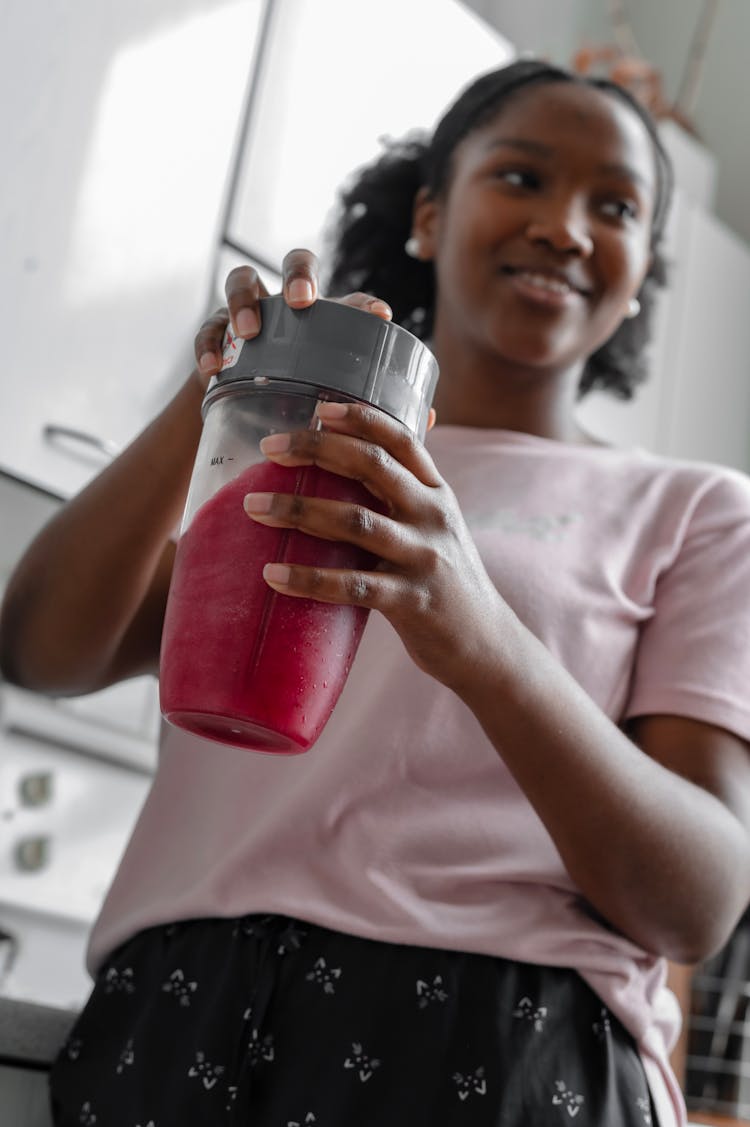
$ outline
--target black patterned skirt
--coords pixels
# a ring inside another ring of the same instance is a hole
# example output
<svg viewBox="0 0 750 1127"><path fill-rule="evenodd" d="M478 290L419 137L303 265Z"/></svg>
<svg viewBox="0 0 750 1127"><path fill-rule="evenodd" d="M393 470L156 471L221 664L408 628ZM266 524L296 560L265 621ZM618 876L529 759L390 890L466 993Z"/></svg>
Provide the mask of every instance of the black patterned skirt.
<svg viewBox="0 0 750 1127"><path fill-rule="evenodd" d="M640 1057L629 1034L574 971L439 949L383 943L346 935L284 917L251 915L238 920L199 920L146 930L122 946L102 968L91 996L53 1068L50 1080L54 1122L59 1127L390 1127L657 1127Z"/></svg>

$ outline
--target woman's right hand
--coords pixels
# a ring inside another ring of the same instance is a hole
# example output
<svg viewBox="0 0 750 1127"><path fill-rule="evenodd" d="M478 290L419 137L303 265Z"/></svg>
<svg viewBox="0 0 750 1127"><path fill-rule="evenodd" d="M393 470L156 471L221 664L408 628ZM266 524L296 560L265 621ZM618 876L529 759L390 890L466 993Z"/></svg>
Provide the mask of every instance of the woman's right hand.
<svg viewBox="0 0 750 1127"><path fill-rule="evenodd" d="M230 271L225 284L226 306L219 309L203 323L195 339L196 375L204 391L211 377L221 369L224 335L230 319L236 336L241 339L251 339L260 331L261 321L260 298L270 296L256 269L250 266L242 266ZM305 249L293 249L285 256L282 266L282 292L289 306L296 309L303 309L313 304L319 296L318 262L313 252ZM392 314L389 306L379 298L363 293L353 293L336 300L379 316L385 320L391 320Z"/></svg>

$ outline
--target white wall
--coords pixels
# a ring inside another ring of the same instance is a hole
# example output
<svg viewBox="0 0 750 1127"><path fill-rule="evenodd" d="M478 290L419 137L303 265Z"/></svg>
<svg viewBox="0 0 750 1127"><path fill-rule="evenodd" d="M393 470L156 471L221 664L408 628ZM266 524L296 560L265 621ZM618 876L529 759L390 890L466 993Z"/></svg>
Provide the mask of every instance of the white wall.
<svg viewBox="0 0 750 1127"><path fill-rule="evenodd" d="M587 15L591 0L546 0L465 0L467 6L472 8L489 23L495 26L512 42L519 52L528 51L544 56L557 63L568 62L579 41L579 29Z"/></svg>

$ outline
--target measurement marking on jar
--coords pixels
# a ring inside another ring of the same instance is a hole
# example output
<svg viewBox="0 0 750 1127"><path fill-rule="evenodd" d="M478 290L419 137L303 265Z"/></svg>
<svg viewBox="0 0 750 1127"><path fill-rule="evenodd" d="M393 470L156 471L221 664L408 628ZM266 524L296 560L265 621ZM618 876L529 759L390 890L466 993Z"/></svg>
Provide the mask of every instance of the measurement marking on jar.
<svg viewBox="0 0 750 1127"><path fill-rule="evenodd" d="M230 462L234 460L234 457L226 456L215 456L211 458L210 464L213 466L218 465L222 465L226 462Z"/></svg>

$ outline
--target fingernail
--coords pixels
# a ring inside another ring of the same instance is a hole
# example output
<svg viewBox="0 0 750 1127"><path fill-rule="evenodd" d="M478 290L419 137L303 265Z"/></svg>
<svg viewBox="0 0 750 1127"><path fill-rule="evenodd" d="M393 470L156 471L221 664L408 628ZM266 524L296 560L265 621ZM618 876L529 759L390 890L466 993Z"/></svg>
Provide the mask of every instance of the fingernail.
<svg viewBox="0 0 750 1127"><path fill-rule="evenodd" d="M218 368L219 364L218 356L211 352L205 352L200 357L198 363L201 372L208 373Z"/></svg>
<svg viewBox="0 0 750 1127"><path fill-rule="evenodd" d="M288 450L290 446L290 436L287 434L275 434L264 437L259 444L261 451L265 454L277 454L282 453Z"/></svg>
<svg viewBox="0 0 750 1127"><path fill-rule="evenodd" d="M316 413L320 418L339 419L344 417L348 410L348 404L339 402L319 402L316 407Z"/></svg>
<svg viewBox="0 0 750 1127"><path fill-rule="evenodd" d="M260 331L260 324L258 316L254 310L247 308L243 308L238 313L235 320L235 325L238 335L243 338L255 335Z"/></svg>
<svg viewBox="0 0 750 1127"><path fill-rule="evenodd" d="M282 586L286 586L289 581L291 573L290 567L286 565L277 563L269 563L264 566L263 571L264 578L271 583Z"/></svg>
<svg viewBox="0 0 750 1127"><path fill-rule="evenodd" d="M377 315L381 315L390 320L393 316L393 312L390 306L385 302L379 299L370 302L369 310Z"/></svg>
<svg viewBox="0 0 750 1127"><path fill-rule="evenodd" d="M267 493L250 493L244 497L243 503L245 511L249 513L265 514L270 511L273 501L273 494Z"/></svg>
<svg viewBox="0 0 750 1127"><path fill-rule="evenodd" d="M308 303L313 301L314 297L313 286L309 280L301 278L295 278L289 284L287 290L287 294L289 302L302 303Z"/></svg>

